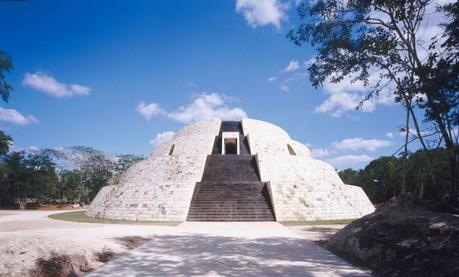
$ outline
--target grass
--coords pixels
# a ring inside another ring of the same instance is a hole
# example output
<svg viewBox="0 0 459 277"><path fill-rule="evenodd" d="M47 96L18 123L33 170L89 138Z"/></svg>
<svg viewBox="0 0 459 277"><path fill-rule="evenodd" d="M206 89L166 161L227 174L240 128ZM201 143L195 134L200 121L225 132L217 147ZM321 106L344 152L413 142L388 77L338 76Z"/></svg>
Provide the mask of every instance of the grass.
<svg viewBox="0 0 459 277"><path fill-rule="evenodd" d="M182 222L170 221L138 221L116 220L97 218L90 217L85 214L85 211L72 211L70 212L66 212L49 215L48 217L56 220L60 220L76 222L87 223L112 224L126 224L149 225L176 226ZM303 226L326 225L343 224L347 224L351 223L354 219L340 219L336 220L327 220L305 221L288 221L278 222L285 226Z"/></svg>
<svg viewBox="0 0 459 277"><path fill-rule="evenodd" d="M325 225L344 224L348 224L355 220L356 219L339 219L335 220L326 220L306 221L290 221L278 222L285 226L297 226L312 225L310 226L319 225Z"/></svg>
<svg viewBox="0 0 459 277"><path fill-rule="evenodd" d="M126 224L149 225L155 225L172 226L176 226L182 222L168 221L134 221L120 220L116 220L97 218L90 217L85 214L85 211L73 211L71 212L66 212L49 215L48 217L56 220L60 220L76 222L85 223L113 224Z"/></svg>

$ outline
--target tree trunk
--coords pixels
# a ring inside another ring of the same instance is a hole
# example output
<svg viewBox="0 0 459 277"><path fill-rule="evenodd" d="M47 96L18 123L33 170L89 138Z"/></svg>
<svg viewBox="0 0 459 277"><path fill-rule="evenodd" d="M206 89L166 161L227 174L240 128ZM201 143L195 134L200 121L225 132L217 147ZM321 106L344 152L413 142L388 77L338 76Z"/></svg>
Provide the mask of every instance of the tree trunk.
<svg viewBox="0 0 459 277"><path fill-rule="evenodd" d="M451 199L457 202L458 171L458 162L456 159L455 151L455 147L452 139L449 135L444 120L443 122L442 113L437 107L437 103L433 95L440 92L434 90L436 84L431 84L431 83L419 59L415 62L417 62L418 66L418 70L415 71L424 86L423 92L425 93L427 101L427 106L431 109L432 113L432 121L434 121L439 129L442 136L444 140L448 155L449 168L451 181L450 194Z"/></svg>
<svg viewBox="0 0 459 277"><path fill-rule="evenodd" d="M404 152L403 157L403 177L402 181L401 194L407 193L406 192L406 170L408 151L408 146L409 132L409 128L410 112L408 106L408 105L411 106L411 101L407 101L409 102L406 102L406 113L405 132Z"/></svg>
<svg viewBox="0 0 459 277"><path fill-rule="evenodd" d="M26 210L27 204L27 199L25 198L19 198L17 202L18 202L19 206L19 209L22 210Z"/></svg>
<svg viewBox="0 0 459 277"><path fill-rule="evenodd" d="M430 160L430 156L428 152L428 149L421 134L418 122L417 121L416 116L412 107L408 106L409 111L411 114L412 118L416 131L418 137L423 148L427 166L428 166L429 172L434 188L438 189L436 181L434 175L432 166Z"/></svg>

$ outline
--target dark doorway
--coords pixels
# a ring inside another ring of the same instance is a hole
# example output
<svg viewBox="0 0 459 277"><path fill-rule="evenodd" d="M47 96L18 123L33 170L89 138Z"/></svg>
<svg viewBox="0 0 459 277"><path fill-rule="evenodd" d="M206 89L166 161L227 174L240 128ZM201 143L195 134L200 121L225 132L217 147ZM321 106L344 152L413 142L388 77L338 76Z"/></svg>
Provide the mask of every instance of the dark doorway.
<svg viewBox="0 0 459 277"><path fill-rule="evenodd" d="M237 139L225 139L225 154L237 154Z"/></svg>

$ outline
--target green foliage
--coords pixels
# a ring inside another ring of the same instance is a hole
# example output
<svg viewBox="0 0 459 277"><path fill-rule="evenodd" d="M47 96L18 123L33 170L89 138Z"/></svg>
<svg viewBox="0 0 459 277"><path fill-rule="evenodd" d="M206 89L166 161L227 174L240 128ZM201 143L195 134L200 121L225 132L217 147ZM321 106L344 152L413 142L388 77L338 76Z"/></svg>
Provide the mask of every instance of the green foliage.
<svg viewBox="0 0 459 277"><path fill-rule="evenodd" d="M74 211L70 212L59 213L50 215L49 217L54 219L68 221L88 223L116 224L126 224L145 225L149 225L172 226L176 226L183 222L165 221L138 221L116 220L90 217L85 214L85 211Z"/></svg>
<svg viewBox="0 0 459 277"><path fill-rule="evenodd" d="M144 159L144 157L142 156L128 154L126 155L119 155L118 158L119 158L117 162L113 164L113 169L118 175L123 173L127 171L129 167L138 162Z"/></svg>
<svg viewBox="0 0 459 277"><path fill-rule="evenodd" d="M402 179L401 173L402 169L400 161L394 157L382 157L371 162L363 171L361 175L361 184L365 191L368 191L371 200L377 203L383 202L400 193L400 187Z"/></svg>
<svg viewBox="0 0 459 277"><path fill-rule="evenodd" d="M82 177L81 172L77 170L64 170L59 173L60 193L61 198L64 203L69 201L74 202L80 199L83 189L81 185L81 181Z"/></svg>
<svg viewBox="0 0 459 277"><path fill-rule="evenodd" d="M345 169L338 173L344 183L362 187L373 203L382 203L401 193L401 187L403 180L403 157L399 158L393 157L381 157L374 160L362 170ZM406 191L413 194L420 199L438 200L449 193L451 181L448 172L447 150L444 147L436 150L430 150L429 153L432 159L431 164L432 164L436 185L432 184L428 169L425 160L425 153L421 150L409 155L407 160L406 179Z"/></svg>
<svg viewBox="0 0 459 277"><path fill-rule="evenodd" d="M340 171L339 174L340 177L345 184L350 184L358 186L360 185L360 180L359 171L354 170L354 169L349 168Z"/></svg>
<svg viewBox="0 0 459 277"><path fill-rule="evenodd" d="M48 201L56 197L58 190L58 181L53 162L46 156L27 155L22 152L14 152L4 156L2 163L0 165L0 206L11 206L26 199L32 199L36 201Z"/></svg>
<svg viewBox="0 0 459 277"><path fill-rule="evenodd" d="M1 99L5 102L8 102L10 96L10 92L13 90L12 86L8 83L6 82L5 77L5 72L9 73L13 68L13 64L9 55L5 52L1 50L0 51L0 95Z"/></svg>
<svg viewBox="0 0 459 277"><path fill-rule="evenodd" d="M112 171L113 166L112 162L108 160L102 155L96 155L91 156L86 163L82 166L81 171L83 183L89 190L88 194L82 201L89 203L95 197L98 192L102 187L107 185L113 174Z"/></svg>
<svg viewBox="0 0 459 277"><path fill-rule="evenodd" d="M10 146L11 141L12 143L12 139L9 135L5 134L1 129L0 131L0 157L8 153Z"/></svg>
<svg viewBox="0 0 459 277"><path fill-rule="evenodd" d="M298 14L302 23L288 33L288 38L299 46L307 42L317 49L317 54L311 61L308 69L309 77L314 87L321 87L326 81L337 83L347 79L354 81L360 81L368 87L369 93L361 103L380 93L384 89L392 90L395 101L405 106L415 122L413 107L421 109L425 114L425 120L433 125L441 136L440 143L443 143L447 150L446 158L449 164L450 185L448 186L453 199L457 194L458 182L459 154L455 149L454 131L459 123L459 59L458 55L459 29L459 6L457 2L438 8L437 12L445 15L444 32L441 39L437 36L430 41L422 41L422 27L428 19L427 7L433 3L429 0L321 0L317 1L306 1L298 7ZM375 74L379 74L379 82L371 83L370 77L374 77Z"/></svg>
<svg viewBox="0 0 459 277"><path fill-rule="evenodd" d="M112 168L113 166L111 162L101 155L94 155L84 164L80 170L66 170L56 173L55 165L47 155L33 155L22 152L13 152L4 156L0 163L0 206L7 207L11 207L22 201L44 202L49 203L59 201L60 203L75 202L80 202L89 203L95 196L102 187L109 184L113 177Z"/></svg>

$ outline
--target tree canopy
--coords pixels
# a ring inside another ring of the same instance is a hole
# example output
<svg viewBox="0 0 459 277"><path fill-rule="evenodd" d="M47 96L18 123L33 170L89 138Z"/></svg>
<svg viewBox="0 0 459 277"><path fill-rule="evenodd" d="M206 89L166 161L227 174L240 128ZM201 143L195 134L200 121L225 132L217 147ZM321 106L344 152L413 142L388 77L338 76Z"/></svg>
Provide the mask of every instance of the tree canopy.
<svg viewBox="0 0 459 277"><path fill-rule="evenodd" d="M387 201L391 198L401 194L401 186L403 178L403 173L402 169L404 161L402 157L385 156L372 161L362 170L346 169L339 172L339 175L344 183L362 187L373 203L382 203ZM406 165L406 193L410 193L419 199L432 200L441 200L449 193L450 177L448 170L447 150L444 148L434 150L429 150L432 160L433 174L437 181L434 185L430 180L429 171L425 162L423 150L419 150L413 153L409 154Z"/></svg>
<svg viewBox="0 0 459 277"><path fill-rule="evenodd" d="M424 111L426 122L430 122L439 136L438 143L445 146L449 164L450 192L453 196L457 196L458 178L458 153L455 147L455 131L458 125L459 92L458 26L458 2L437 8L431 0L320 0L305 2L298 7L298 14L302 23L288 33L288 37L298 46L309 42L318 52L309 62L308 72L310 80L315 87L321 87L326 81L336 83L346 80L353 82L360 81L370 89L367 97L361 103L385 91L393 92L394 100L407 108L407 126L411 117L421 144L427 150L414 108L418 108ZM437 23L443 28L443 32L428 38L423 37L426 22L433 13L443 15L444 21ZM426 160L430 166L430 158L427 153ZM405 129L408 135L408 125ZM429 166L430 173L433 167Z"/></svg>

